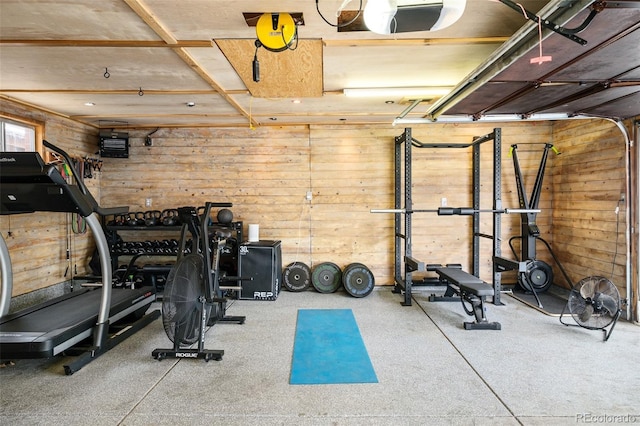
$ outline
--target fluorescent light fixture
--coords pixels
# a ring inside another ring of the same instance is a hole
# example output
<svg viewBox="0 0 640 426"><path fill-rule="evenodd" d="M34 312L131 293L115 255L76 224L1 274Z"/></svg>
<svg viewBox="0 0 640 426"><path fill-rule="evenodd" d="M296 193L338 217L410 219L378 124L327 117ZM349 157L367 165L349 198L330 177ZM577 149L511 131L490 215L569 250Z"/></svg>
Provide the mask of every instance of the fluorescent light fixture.
<svg viewBox="0 0 640 426"><path fill-rule="evenodd" d="M430 31L436 31L447 27L459 20L463 13L466 5L466 0L368 0L363 12L363 17L365 24L370 31L380 34L391 34L403 32Z"/></svg>
<svg viewBox="0 0 640 426"><path fill-rule="evenodd" d="M347 88L343 89L344 96L351 97L361 97L397 98L422 99L427 99L444 96L450 92L454 87L440 86L434 86L432 87L421 87L377 88Z"/></svg>

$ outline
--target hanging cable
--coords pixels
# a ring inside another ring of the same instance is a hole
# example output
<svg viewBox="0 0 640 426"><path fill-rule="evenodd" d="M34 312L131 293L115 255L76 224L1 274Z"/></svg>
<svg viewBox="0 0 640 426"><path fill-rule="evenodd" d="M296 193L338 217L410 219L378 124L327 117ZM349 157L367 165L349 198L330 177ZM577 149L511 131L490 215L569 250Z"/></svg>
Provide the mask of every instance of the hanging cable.
<svg viewBox="0 0 640 426"><path fill-rule="evenodd" d="M7 218L8 225L7 236L8 238L13 237L13 234L11 230L11 215L8 215Z"/></svg>
<svg viewBox="0 0 640 426"><path fill-rule="evenodd" d="M249 129L251 130L255 130L255 127L253 126L252 113L252 105L253 97L254 96L250 95L249 115Z"/></svg>
<svg viewBox="0 0 640 426"><path fill-rule="evenodd" d="M619 231L620 219L620 206L621 200L618 200L615 210L616 218L615 240L614 255L613 253L612 265L611 269L610 280L613 281L615 265L616 260L618 252Z"/></svg>
<svg viewBox="0 0 640 426"><path fill-rule="evenodd" d="M543 56L542 45L542 19L539 15L535 15L535 19L531 18L537 22L539 41L538 46L539 44L539 56L536 58L531 58L529 63L533 64L536 63L540 65L545 62L552 62L552 56ZM516 3L520 8L525 18L525 19L529 19L527 11L522 4Z"/></svg>
<svg viewBox="0 0 640 426"><path fill-rule="evenodd" d="M87 226L86 221L80 214L74 212L73 214L72 212L72 218L71 222L72 230L74 234L85 234L87 230Z"/></svg>
<svg viewBox="0 0 640 426"><path fill-rule="evenodd" d="M316 0L315 3L317 12L324 22L333 27L338 28L343 28L355 22L360 16L362 12L363 7L362 6L363 2L360 0L359 3L358 11L355 17L353 18L349 21L345 23L341 24L334 24L328 21L323 15L320 11L319 6L319 0ZM345 3L344 2L342 8L347 4Z"/></svg>
<svg viewBox="0 0 640 426"><path fill-rule="evenodd" d="M262 45L262 44L259 40L255 40L255 45L256 49L255 50L254 57L252 65L253 77L253 81L257 83L258 82L260 81L260 73L259 62L257 58L257 54L258 50Z"/></svg>
<svg viewBox="0 0 640 426"><path fill-rule="evenodd" d="M287 42L285 38L284 31L284 24L281 28L281 34L283 43L287 50L295 51L297 49L298 45L298 27L296 24L294 27L294 32L293 39L292 41L288 43ZM295 46L291 48L291 43L292 43L294 39L295 41ZM257 48L256 51L257 53Z"/></svg>

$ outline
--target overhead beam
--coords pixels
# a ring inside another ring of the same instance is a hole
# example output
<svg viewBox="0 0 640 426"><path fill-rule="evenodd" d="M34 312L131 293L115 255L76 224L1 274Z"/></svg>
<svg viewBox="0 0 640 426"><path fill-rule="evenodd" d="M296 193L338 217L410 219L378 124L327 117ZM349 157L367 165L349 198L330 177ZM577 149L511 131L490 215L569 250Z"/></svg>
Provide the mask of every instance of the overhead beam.
<svg viewBox="0 0 640 426"><path fill-rule="evenodd" d="M249 120L250 127L258 124L244 108L228 94L224 90L204 69L188 52L186 48L178 46L178 40L163 26L152 12L139 0L124 0L127 5L165 42L171 46L173 51L207 83L223 97L232 107Z"/></svg>
<svg viewBox="0 0 640 426"><path fill-rule="evenodd" d="M498 44L503 43L509 39L509 37L504 36L497 36L493 37L475 37L453 38L421 38L399 39L347 39L323 40L324 46L329 47L351 47L400 46L426 46L441 45Z"/></svg>
<svg viewBox="0 0 640 426"><path fill-rule="evenodd" d="M140 90L134 89L116 89L112 90L96 89L2 89L0 93L43 93L66 94L105 94L109 95L116 94L138 94ZM210 95L208 94L220 95L216 90L148 90L144 89L144 95L183 95L187 94L194 95L202 94L203 95ZM234 94L244 94L249 91L235 91Z"/></svg>
<svg viewBox="0 0 640 426"><path fill-rule="evenodd" d="M146 24L163 40L168 44L176 45L177 41L169 31L165 29L150 9L141 2L141 0L123 0Z"/></svg>
<svg viewBox="0 0 640 426"><path fill-rule="evenodd" d="M0 45L27 47L107 47L172 48L178 47L185 48L199 48L215 46L215 42L209 39L205 40L177 40L171 37L170 41L160 40L91 40L87 39L73 40L29 39L0 39ZM507 41L510 37L502 36L494 37L448 38L402 39L389 39L323 40L324 46L333 47L340 47L347 46L351 47L400 46L420 46L486 44L499 44Z"/></svg>
<svg viewBox="0 0 640 426"><path fill-rule="evenodd" d="M211 47L215 44L210 40L178 40L174 43L168 43L164 41L154 40L47 40L40 39L36 40L18 39L0 39L0 45L24 47L94 47L127 48L157 48L180 47L184 48L205 47Z"/></svg>

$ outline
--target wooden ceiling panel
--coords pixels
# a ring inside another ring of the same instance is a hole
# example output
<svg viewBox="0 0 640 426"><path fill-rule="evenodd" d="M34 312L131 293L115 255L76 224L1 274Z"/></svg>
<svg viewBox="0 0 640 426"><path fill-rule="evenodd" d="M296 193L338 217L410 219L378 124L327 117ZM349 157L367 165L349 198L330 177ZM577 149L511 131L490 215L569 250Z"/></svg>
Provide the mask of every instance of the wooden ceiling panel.
<svg viewBox="0 0 640 426"><path fill-rule="evenodd" d="M252 65L256 48L253 39L226 39L215 41L246 86L252 96L262 98L290 98L321 97L323 93L323 46L321 40L299 40L295 49L289 49L282 52L272 52L265 49L258 49L257 54L260 71L260 82L254 82Z"/></svg>
<svg viewBox="0 0 640 426"><path fill-rule="evenodd" d="M324 47L325 87L326 92L348 88L454 86L476 67L499 46L499 42L475 43L473 50L469 48L469 44L457 44L453 42L445 44L424 45L409 43L402 40L397 40L392 43L351 46L338 45L330 42Z"/></svg>
<svg viewBox="0 0 640 426"><path fill-rule="evenodd" d="M0 39L40 39L63 40L158 40L158 36L121 0L85 0L63 1L40 0L18 1L2 0L0 7Z"/></svg>
<svg viewBox="0 0 640 426"><path fill-rule="evenodd" d="M99 49L78 47L2 46L0 66L0 89L5 90L128 90L141 88L148 90L206 90L212 88L201 80L195 72L169 49L104 47ZM109 78L104 77L106 68L109 72Z"/></svg>

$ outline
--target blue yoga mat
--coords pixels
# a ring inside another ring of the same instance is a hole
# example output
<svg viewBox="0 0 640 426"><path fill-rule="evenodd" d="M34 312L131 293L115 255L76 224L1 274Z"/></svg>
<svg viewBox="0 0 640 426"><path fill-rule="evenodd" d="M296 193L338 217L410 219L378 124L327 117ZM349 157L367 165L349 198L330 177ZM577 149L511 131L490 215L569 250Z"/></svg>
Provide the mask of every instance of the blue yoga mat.
<svg viewBox="0 0 640 426"><path fill-rule="evenodd" d="M298 311L298 314L291 369L290 384L332 384L355 383L378 383L377 378L369 357L354 316L350 309L304 309Z"/></svg>

